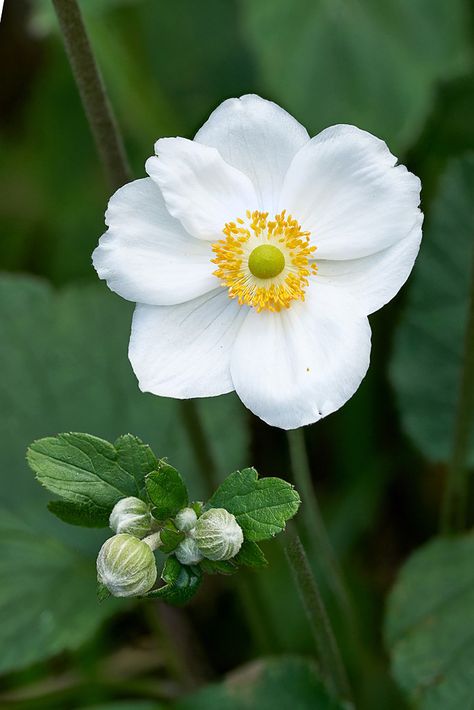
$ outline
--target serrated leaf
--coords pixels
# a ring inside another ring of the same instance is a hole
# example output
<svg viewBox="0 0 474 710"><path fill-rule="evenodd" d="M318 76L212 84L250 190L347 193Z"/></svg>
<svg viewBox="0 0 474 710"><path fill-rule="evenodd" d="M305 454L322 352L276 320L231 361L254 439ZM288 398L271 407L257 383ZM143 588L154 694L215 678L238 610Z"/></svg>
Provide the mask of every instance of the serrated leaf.
<svg viewBox="0 0 474 710"><path fill-rule="evenodd" d="M235 557L231 560L227 560L213 561L205 558L199 563L203 572L210 574L214 574L231 575L238 571L238 566L235 562Z"/></svg>
<svg viewBox="0 0 474 710"><path fill-rule="evenodd" d="M434 90L438 80L461 74L471 67L467 6L462 0L447 3L443 0L385 0L383 4L374 0L360 0L356 2L329 2L322 0L243 0L243 18L250 43L265 86L272 97L298 118L312 135L328 126L339 123L355 124L384 138L394 150L404 149L412 143L431 108Z"/></svg>
<svg viewBox="0 0 474 710"><path fill-rule="evenodd" d="M265 658L254 661L234 671L222 682L213 684L177 702L174 710L286 710L291 707L300 710L343 710L343 705L329 696L319 676L316 664L311 660L291 656L276 658Z"/></svg>
<svg viewBox="0 0 474 710"><path fill-rule="evenodd" d="M147 594L147 597L159 598L168 603L177 606L185 605L197 592L202 582L202 573L198 566L183 565L173 556L169 556L166 561L161 576L166 585Z"/></svg>
<svg viewBox="0 0 474 710"><path fill-rule="evenodd" d="M86 505L79 504L63 500L53 500L48 503L47 509L63 522L77 526L94 528L95 527L105 527L108 523L108 519L104 522L104 511L91 503Z"/></svg>
<svg viewBox="0 0 474 710"><path fill-rule="evenodd" d="M388 600L385 628L386 643L391 655L393 675L399 684L420 710L460 710L471 706L474 695L474 676L472 672L474 664L474 534L459 537L434 540L415 552L402 569Z"/></svg>
<svg viewBox="0 0 474 710"><path fill-rule="evenodd" d="M244 540L244 541L238 553L233 559L236 564L256 568L261 568L267 566L268 563L263 552L257 543L250 540Z"/></svg>
<svg viewBox="0 0 474 710"><path fill-rule="evenodd" d="M206 508L224 508L235 516L244 533L245 538L254 542L270 538L283 530L287 521L295 515L300 503L299 495L292 485L282 479L271 477L258 479L257 471L253 468L247 468L233 473L222 483L207 504Z"/></svg>
<svg viewBox="0 0 474 710"><path fill-rule="evenodd" d="M157 464L156 469L147 475L145 482L147 494L150 501L153 506L152 513L157 520L165 520L175 516L178 511L187 506L188 502L188 494L186 486L179 472L172 466L162 459Z"/></svg>
<svg viewBox="0 0 474 710"><path fill-rule="evenodd" d="M53 511L69 521L80 525L85 522L88 526L107 526L110 513L114 505L122 498L128 496L141 496L146 475L159 465L150 448L136 437L129 435L119 437L114 445L100 438L84 433L65 433L35 441L28 449L27 459L39 482L52 492L61 496L69 505L65 506L52 504Z"/></svg>
<svg viewBox="0 0 474 710"><path fill-rule="evenodd" d="M40 535L55 537L69 549L80 550L90 578L90 595L95 599L95 558L104 538L105 530L78 528L64 524L46 510L46 505L52 496L38 484L25 462L25 451L32 441L63 431L87 431L113 442L122 432L131 431L150 444L157 454L169 456L177 468L186 472L186 481L194 498L202 499L206 493L186 430L180 418L180 402L141 393L127 357L132 307L100 284L73 286L58 290L36 277L2 274L0 278L0 367L3 385L0 389L0 475L3 505ZM212 439L213 452L219 471L238 468L248 460L249 437L245 410L234 394L197 402L206 432ZM60 597L61 607L68 607L68 614L62 618L62 630L55 644L42 646L32 643L30 616L19 615L14 634L8 639L10 669L17 669L61 651L75 635L77 627L82 625L85 633L93 633L101 619L118 609L113 600L101 605L101 617L91 614L89 623L82 624L82 611L86 601L78 602L73 585L64 585ZM44 620L49 617L50 602L32 582L40 574L36 560L24 555L22 561L30 586L28 603ZM77 214L68 207L56 214L59 234L72 227L68 240L63 243L70 275L74 272L76 260L71 258L71 248L75 242ZM0 607L0 627L11 623L9 607ZM80 111L71 110L68 115L78 130L82 130ZM93 248L94 235L101 228L99 223L91 230L92 240L86 254ZM14 554L14 547L0 546L2 555ZM93 182L85 204L96 195ZM81 212L81 235L87 232Z"/></svg>
<svg viewBox="0 0 474 710"><path fill-rule="evenodd" d="M445 461L450 458L461 383L465 339L474 248L474 212L472 208L472 196L474 192L474 156L452 162L442 179L439 193L426 227L422 247L409 288L406 308L397 333L390 374L397 394L403 425L425 456L434 461ZM474 437L471 437L469 460L474 464Z"/></svg>

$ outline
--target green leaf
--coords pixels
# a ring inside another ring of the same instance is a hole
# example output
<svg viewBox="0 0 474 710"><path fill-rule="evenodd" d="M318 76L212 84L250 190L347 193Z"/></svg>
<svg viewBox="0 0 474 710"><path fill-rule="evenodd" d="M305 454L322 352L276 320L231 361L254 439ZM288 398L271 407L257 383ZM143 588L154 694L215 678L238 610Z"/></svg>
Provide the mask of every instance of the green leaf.
<svg viewBox="0 0 474 710"><path fill-rule="evenodd" d="M202 571L209 574L213 574L232 575L238 571L238 565L234 562L235 558L228 560L213 561L205 558L199 563Z"/></svg>
<svg viewBox="0 0 474 710"><path fill-rule="evenodd" d="M181 476L177 470L162 459L157 465L156 470L148 474L145 481L147 493L150 501L154 507L152 511L153 516L158 520L165 520L175 516L178 511L187 506L188 502L188 496L187 489Z"/></svg>
<svg viewBox="0 0 474 710"><path fill-rule="evenodd" d="M30 664L66 649L74 649L81 645L95 630L100 622L119 607L113 599L109 604L101 605L96 597L96 580L94 563L61 542L27 525L10 512L2 508L0 515L0 609L1 616L0 631L0 673L4 673Z"/></svg>
<svg viewBox="0 0 474 710"><path fill-rule="evenodd" d="M193 566L183 565L173 556L169 556L166 561L162 572L161 577L166 584L160 588L152 591L146 595L148 597L159 598L168 603L177 606L185 605L197 593L202 581L202 573L198 566Z"/></svg>
<svg viewBox="0 0 474 710"><path fill-rule="evenodd" d="M177 530L173 524L169 522L160 532L160 539L162 544L160 548L162 552L167 554L171 553L184 538L185 534L182 532Z"/></svg>
<svg viewBox="0 0 474 710"><path fill-rule="evenodd" d="M415 552L402 569L388 601L385 629L386 642L391 654L393 675L398 683L420 710L460 710L471 706L474 695L474 676L472 672L474 665L474 534L469 534L458 538L434 540Z"/></svg>
<svg viewBox="0 0 474 710"><path fill-rule="evenodd" d="M119 437L114 445L90 434L66 433L53 437L46 437L35 442L28 448L27 459L39 482L52 492L61 496L67 502L66 506L54 502L48 507L62 519L74 524L93 526L107 526L109 516L114 505L122 498L128 496L141 496L146 475L156 467L158 463L150 448L135 437L128 435Z"/></svg>
<svg viewBox="0 0 474 710"><path fill-rule="evenodd" d="M207 508L224 508L233 514L242 528L245 536L248 540L255 541L267 539L282 531L285 527L286 521L295 515L300 503L299 495L292 485L282 479L271 477L259 479L257 472L254 468L247 468L233 473L223 482L208 502Z"/></svg>
<svg viewBox="0 0 474 710"><path fill-rule="evenodd" d="M103 584L98 582L97 587L97 597L100 602L104 601L112 596L111 593L107 587Z"/></svg>
<svg viewBox="0 0 474 710"><path fill-rule="evenodd" d="M95 597L95 559L106 534L104 530L77 528L66 525L45 509L52 496L38 484L25 462L25 451L32 441L64 431L87 431L111 442L124 432L132 431L161 455L168 455L178 469L186 472L186 480L193 498L204 499L206 492L186 430L180 418L180 402L141 393L127 357L132 305L112 294L101 284L73 286L57 291L40 279L5 274L0 276L0 370L3 376L0 391L0 482L3 505L39 537L56 538L72 557L80 552L83 566L77 574L88 578L90 586L79 602L73 584L62 587L58 603L69 610L61 619L62 630L54 644L41 646L31 643L31 618L21 615L9 642L10 668L17 669L61 651L76 634L78 628L89 634L94 632L102 619L124 607L124 602L109 601L100 605L100 614L91 614L87 623L82 624L82 612ZM207 433L212 436L213 453L219 470L223 472L243 466L248 459L249 436L245 411L235 394L201 400L197 403ZM51 598L41 594L35 583L41 559L23 555L24 578L29 580L28 603L43 620L50 616ZM15 553L9 542L0 547L0 566ZM11 608L0 606L0 628L11 623ZM77 112L71 110L72 125L81 132L83 119L77 102ZM69 228L64 208L58 217L58 234ZM63 501L59 507L64 517L72 515L74 508ZM102 192L93 181L86 203ZM64 63L64 73L75 97L73 84ZM81 213L80 235L88 232ZM78 216L68 203L67 208L76 221ZM50 170L62 169L59 163ZM70 239L77 239L74 229ZM75 261L69 252L68 260Z"/></svg>
<svg viewBox="0 0 474 710"><path fill-rule="evenodd" d="M268 563L263 552L257 543L250 541L245 539L238 554L232 559L236 564L256 568L261 568L267 566Z"/></svg>
<svg viewBox="0 0 474 710"><path fill-rule="evenodd" d="M211 685L177 702L174 707L175 710L254 710L280 710L292 708L299 710L342 710L343 706L328 695L318 675L316 665L313 661L296 657L282 657L268 659L264 658L250 663L230 674L225 681Z"/></svg>
<svg viewBox="0 0 474 710"><path fill-rule="evenodd" d="M244 18L250 44L260 69L267 92L300 120L312 134L330 125L338 123L352 123L381 136L397 151L410 145L416 137L431 108L435 86L439 80L460 74L471 67L469 36L468 8L464 0L385 0L383 4L374 0L360 0L356 2L328 2L324 0L243 0Z"/></svg>
<svg viewBox="0 0 474 710"><path fill-rule="evenodd" d="M426 228L421 250L410 286L406 309L397 334L391 370L391 378L395 387L404 427L425 456L435 461L447 461L451 452L461 381L474 244L474 212L472 208L472 197L474 190L474 156L452 163L442 180L439 193ZM474 464L474 438L471 437L470 462Z"/></svg>

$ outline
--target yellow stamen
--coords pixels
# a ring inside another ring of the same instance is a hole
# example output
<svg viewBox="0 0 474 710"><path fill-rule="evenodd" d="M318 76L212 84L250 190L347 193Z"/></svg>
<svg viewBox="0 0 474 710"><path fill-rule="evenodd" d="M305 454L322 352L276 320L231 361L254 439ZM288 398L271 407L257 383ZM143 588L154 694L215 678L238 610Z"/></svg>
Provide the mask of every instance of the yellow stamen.
<svg viewBox="0 0 474 710"><path fill-rule="evenodd" d="M212 245L212 249L216 256L212 261L218 267L214 273L228 289L229 297L238 299L239 304L253 306L257 311L266 310L277 312L284 308L288 308L294 300L304 300L309 276L317 272L317 265L311 262L316 246L310 246L310 233L302 231L299 223L284 211L268 221L268 213L257 211L246 211L246 219L240 218L226 224L223 230L225 237Z"/></svg>

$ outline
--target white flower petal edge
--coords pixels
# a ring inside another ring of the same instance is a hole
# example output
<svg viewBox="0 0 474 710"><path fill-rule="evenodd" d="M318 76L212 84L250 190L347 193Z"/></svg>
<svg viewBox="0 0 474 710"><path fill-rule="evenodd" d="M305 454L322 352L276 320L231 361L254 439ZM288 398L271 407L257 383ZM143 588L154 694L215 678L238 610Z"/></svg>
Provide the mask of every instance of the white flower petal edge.
<svg viewBox="0 0 474 710"><path fill-rule="evenodd" d="M269 424L288 430L312 423L340 408L356 391L369 366L371 332L367 318L354 313L350 299L334 288L313 282L308 289L306 301L295 303L276 317L273 313L251 311L240 329L232 352L231 367L232 380L238 395L250 410Z"/></svg>
<svg viewBox="0 0 474 710"><path fill-rule="evenodd" d="M208 120L197 133L194 140L217 149L225 161L247 175L251 180L257 194L260 210L275 213L277 209L279 196L284 178L292 159L298 151L310 139L306 129L294 118L277 104L254 95L245 95L241 97L226 100L212 113Z"/></svg>
<svg viewBox="0 0 474 710"><path fill-rule="evenodd" d="M216 240L221 236L225 223L245 214L246 210L253 210L257 208L257 198L250 179L240 171L226 163L216 149L184 138L162 138L155 143L156 156L148 159L145 166L149 175L160 187L168 209L171 215L180 220L185 229L198 238L206 240Z"/></svg>
<svg viewBox="0 0 474 710"><path fill-rule="evenodd" d="M209 243L191 237L183 228L180 222L170 216L158 187L149 177L125 185L111 197L106 215L106 223L109 229L101 238L93 254L93 264L100 278L106 280L110 289L126 299L147 304L164 305L179 303L194 298L215 288L216 280L212 273L214 268L210 261L212 254Z"/></svg>
<svg viewBox="0 0 474 710"><path fill-rule="evenodd" d="M407 236L418 221L421 184L418 178L401 165L396 166L396 160L383 141L368 133L353 126L337 125L325 130L305 144L292 161L285 179L280 197L279 209L287 209L311 235L312 243L317 245L316 259L355 259L381 251Z"/></svg>
<svg viewBox="0 0 474 710"><path fill-rule="evenodd" d="M318 266L317 280L340 289L353 299L353 307L360 311L362 315L369 315L379 309L391 300L398 292L406 281L413 267L421 242L423 216L420 212L418 222L409 235L389 248L369 256L353 260L321 260L317 262Z"/></svg>
<svg viewBox="0 0 474 710"><path fill-rule="evenodd" d="M230 372L231 349L238 331L248 312L248 308L239 306L237 302L229 299L226 291L218 289L210 293L177 306L163 307L138 304L134 313L129 350L129 358L142 391L181 399L186 398L216 396L234 390Z"/></svg>

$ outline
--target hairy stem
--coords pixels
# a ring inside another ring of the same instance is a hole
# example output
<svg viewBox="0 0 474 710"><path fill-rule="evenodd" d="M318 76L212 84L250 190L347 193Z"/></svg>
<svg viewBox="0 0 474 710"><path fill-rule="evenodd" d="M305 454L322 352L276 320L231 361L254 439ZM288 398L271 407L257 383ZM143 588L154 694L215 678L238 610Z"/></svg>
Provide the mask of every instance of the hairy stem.
<svg viewBox="0 0 474 710"><path fill-rule="evenodd" d="M131 175L122 140L106 91L99 69L95 60L79 7L76 0L53 0L68 57L90 127L111 188L115 190L131 179Z"/></svg>
<svg viewBox="0 0 474 710"><path fill-rule="evenodd" d="M206 489L206 493L211 496L218 484L217 473L217 467L209 441L205 431L201 415L198 408L196 400L179 400L181 418L187 431L201 474Z"/></svg>
<svg viewBox="0 0 474 710"><path fill-rule="evenodd" d="M303 429L297 429L287 432L293 478L302 499L301 514L306 536L312 551L314 559L319 560L323 568L325 577L349 623L353 627L353 614L349 595L346 590L344 578L330 541L323 519L312 481L304 438Z"/></svg>
<svg viewBox="0 0 474 710"><path fill-rule="evenodd" d="M467 521L467 508L469 475L468 460L470 439L472 435L472 430L474 407L474 250L473 252L468 312L465 334L463 363L454 431L453 444L451 456L448 466L446 487L442 511L442 529L444 533L460 531L466 527Z"/></svg>
<svg viewBox="0 0 474 710"><path fill-rule="evenodd" d="M342 699L350 701L351 693L345 670L339 650L320 591L300 539L296 531L294 524L290 524L285 539L285 554L291 570L311 630L322 675L329 689Z"/></svg>

